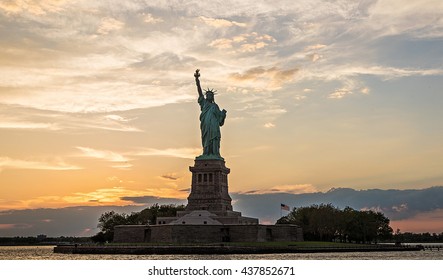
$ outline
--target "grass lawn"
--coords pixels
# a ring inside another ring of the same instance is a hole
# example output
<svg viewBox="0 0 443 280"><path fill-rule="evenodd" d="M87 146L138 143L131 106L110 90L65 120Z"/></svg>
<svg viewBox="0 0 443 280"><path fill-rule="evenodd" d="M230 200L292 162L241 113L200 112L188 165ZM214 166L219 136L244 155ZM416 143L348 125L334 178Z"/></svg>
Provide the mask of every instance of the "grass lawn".
<svg viewBox="0 0 443 280"><path fill-rule="evenodd" d="M368 246L372 245L364 244L345 243L331 242L309 241L303 241L301 242L228 242L212 243L208 244L200 243L175 244L171 243L108 243L104 246L184 246L227 246L262 247L285 247L289 246L298 248L331 247L338 247L342 248L347 247Z"/></svg>

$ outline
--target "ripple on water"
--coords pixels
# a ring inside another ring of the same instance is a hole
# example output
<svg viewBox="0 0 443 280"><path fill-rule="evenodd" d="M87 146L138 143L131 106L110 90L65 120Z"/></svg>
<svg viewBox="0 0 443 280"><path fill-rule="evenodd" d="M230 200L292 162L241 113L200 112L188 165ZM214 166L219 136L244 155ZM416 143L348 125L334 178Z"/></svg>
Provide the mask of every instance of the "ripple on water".
<svg viewBox="0 0 443 280"><path fill-rule="evenodd" d="M443 260L443 250L439 251L429 251L383 252L357 252L335 253L320 253L260 254L255 255L251 254L239 255L100 255L62 254L57 254L53 253L53 246L0 246L0 260L271 260L364 260Z"/></svg>

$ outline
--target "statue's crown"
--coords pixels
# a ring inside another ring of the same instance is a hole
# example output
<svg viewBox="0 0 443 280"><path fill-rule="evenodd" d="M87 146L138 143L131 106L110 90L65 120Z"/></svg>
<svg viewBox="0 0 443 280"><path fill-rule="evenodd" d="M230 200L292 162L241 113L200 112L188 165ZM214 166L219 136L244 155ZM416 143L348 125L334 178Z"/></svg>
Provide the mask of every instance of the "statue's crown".
<svg viewBox="0 0 443 280"><path fill-rule="evenodd" d="M207 95L210 94L215 95L217 91L217 90L207 88L209 89L205 90L205 94Z"/></svg>

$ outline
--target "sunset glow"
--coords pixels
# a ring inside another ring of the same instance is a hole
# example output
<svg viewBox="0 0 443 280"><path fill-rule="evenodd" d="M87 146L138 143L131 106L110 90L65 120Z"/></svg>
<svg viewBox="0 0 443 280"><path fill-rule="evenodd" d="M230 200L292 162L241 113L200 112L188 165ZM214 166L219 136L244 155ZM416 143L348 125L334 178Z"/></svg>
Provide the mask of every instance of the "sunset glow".
<svg viewBox="0 0 443 280"><path fill-rule="evenodd" d="M124 198L148 197L186 200L191 185L189 167L201 152L198 97L193 76L195 69L201 69L201 87L217 89L216 102L228 111L225 124L222 128L221 153L231 171L229 182L230 192L243 195L326 193L332 188L411 190L443 185L443 130L441 124L443 117L443 2L439 0L319 1L117 1L5 0L0 3L0 211L86 206L97 207L143 205L150 204ZM441 213L443 203L434 208L412 213L406 219L393 221L393 227L415 231L430 230L443 233L443 218L428 213ZM0 235L13 224L0 219ZM259 217L272 223L277 214ZM279 201L289 205L297 205L296 201ZM84 233L91 234L92 223Z"/></svg>

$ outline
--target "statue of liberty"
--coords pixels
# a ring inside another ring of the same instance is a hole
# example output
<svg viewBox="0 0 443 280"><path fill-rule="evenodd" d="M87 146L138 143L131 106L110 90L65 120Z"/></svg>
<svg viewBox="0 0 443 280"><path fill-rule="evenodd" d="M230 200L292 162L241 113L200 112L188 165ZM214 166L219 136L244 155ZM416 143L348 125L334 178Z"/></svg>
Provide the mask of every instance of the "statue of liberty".
<svg viewBox="0 0 443 280"><path fill-rule="evenodd" d="M203 95L199 80L200 74L198 68L194 75L196 82L198 93L199 95L198 100L201 110L200 119L201 139L202 137L203 154L197 157L196 159L223 159L220 155L220 141L221 139L220 126L223 126L227 111L225 110L220 111L219 106L215 103L214 96L215 91L209 89L205 91L206 99Z"/></svg>

